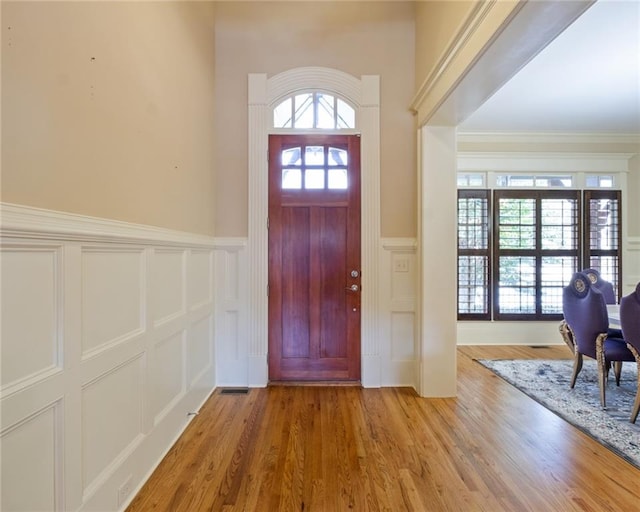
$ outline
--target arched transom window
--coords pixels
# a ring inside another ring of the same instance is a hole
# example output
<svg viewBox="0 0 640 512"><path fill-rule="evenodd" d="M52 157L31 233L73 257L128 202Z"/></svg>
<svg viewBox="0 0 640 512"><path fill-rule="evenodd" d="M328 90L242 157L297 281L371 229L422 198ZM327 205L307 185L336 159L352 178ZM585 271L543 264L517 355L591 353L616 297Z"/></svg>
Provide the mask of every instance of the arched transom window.
<svg viewBox="0 0 640 512"><path fill-rule="evenodd" d="M330 130L355 128L355 109L345 101L335 96L321 92L307 92L290 96L276 106L273 110L273 128L316 129L326 129Z"/></svg>

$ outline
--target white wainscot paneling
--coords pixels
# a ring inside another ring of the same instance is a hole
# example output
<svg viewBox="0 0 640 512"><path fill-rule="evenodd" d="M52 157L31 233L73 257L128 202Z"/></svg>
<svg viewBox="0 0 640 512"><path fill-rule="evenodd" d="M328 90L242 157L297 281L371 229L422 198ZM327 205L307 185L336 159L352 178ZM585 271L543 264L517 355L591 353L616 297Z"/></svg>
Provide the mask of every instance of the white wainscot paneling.
<svg viewBox="0 0 640 512"><path fill-rule="evenodd" d="M82 468L83 486L85 498L101 485L113 469L135 448L142 436L142 406L144 355L139 355L84 385L82 389Z"/></svg>
<svg viewBox="0 0 640 512"><path fill-rule="evenodd" d="M3 432L0 439L2 448L1 511L55 511L62 510L63 491L61 449L59 444L61 425L60 402L56 402Z"/></svg>
<svg viewBox="0 0 640 512"><path fill-rule="evenodd" d="M189 386L195 386L200 376L212 365L212 315L208 315L198 321L193 323L189 335L187 348L188 358L188 372Z"/></svg>
<svg viewBox="0 0 640 512"><path fill-rule="evenodd" d="M212 265L213 251L207 250L192 250L190 256L188 278L189 300L189 308L193 310L212 302Z"/></svg>
<svg viewBox="0 0 640 512"><path fill-rule="evenodd" d="M185 347L186 331L180 331L171 336L156 343L153 349L153 356L150 360L152 386L150 387L152 410L154 418L154 425L158 423L184 393L186 382L184 353Z"/></svg>
<svg viewBox="0 0 640 512"><path fill-rule="evenodd" d="M409 360L413 361L415 357L414 313L400 313L396 312L391 314L391 355L393 361L404 361Z"/></svg>
<svg viewBox="0 0 640 512"><path fill-rule="evenodd" d="M558 329L560 321L538 322L498 322L457 321L457 345L521 345L540 346L564 344Z"/></svg>
<svg viewBox="0 0 640 512"><path fill-rule="evenodd" d="M216 356L218 364L216 371L217 379L218 384L222 386L247 386L246 364L239 352L239 339L238 335L239 329L238 320L239 316L237 311L224 311L219 314L216 324L216 332L219 333L220 339L217 334Z"/></svg>
<svg viewBox="0 0 640 512"><path fill-rule="evenodd" d="M416 265L416 243L414 239L383 239L381 258L380 286L384 315L380 318L381 340L381 386L410 386L417 387L417 374L418 354L415 323L416 319L417 272Z"/></svg>
<svg viewBox="0 0 640 512"><path fill-rule="evenodd" d="M59 369L61 362L61 343L60 320L62 311L60 289L60 257L61 251L59 247L32 246L14 246L8 245L2 248L1 257L2 290L1 303L1 331L2 343L1 384L3 391L12 384L27 385Z"/></svg>
<svg viewBox="0 0 640 512"><path fill-rule="evenodd" d="M392 300L398 300L407 299L414 300L416 293L416 275L414 267L415 265L415 255L403 252L398 252L391 255L391 269L392 273L391 286L391 296Z"/></svg>
<svg viewBox="0 0 640 512"><path fill-rule="evenodd" d="M138 248L101 248L87 247L82 249L82 349L83 357L89 357L104 349L126 340L144 331L145 296L144 291L144 251Z"/></svg>
<svg viewBox="0 0 640 512"><path fill-rule="evenodd" d="M153 313L153 320L154 326L158 326L184 314L185 308L185 250L154 250L151 268L151 289L150 306Z"/></svg>
<svg viewBox="0 0 640 512"><path fill-rule="evenodd" d="M623 267L623 295L626 295L634 291L637 285L640 281L640 237L628 237L627 246Z"/></svg>
<svg viewBox="0 0 640 512"><path fill-rule="evenodd" d="M246 339L247 322L246 317L248 304L242 290L246 290L247 260L243 242L231 240L221 244L220 249L215 252L215 281L217 285L215 291L216 314L215 321L216 356L216 372L217 384L221 386L245 386L250 385L249 366ZM266 382L266 368L264 372L258 371L253 372L251 384Z"/></svg>

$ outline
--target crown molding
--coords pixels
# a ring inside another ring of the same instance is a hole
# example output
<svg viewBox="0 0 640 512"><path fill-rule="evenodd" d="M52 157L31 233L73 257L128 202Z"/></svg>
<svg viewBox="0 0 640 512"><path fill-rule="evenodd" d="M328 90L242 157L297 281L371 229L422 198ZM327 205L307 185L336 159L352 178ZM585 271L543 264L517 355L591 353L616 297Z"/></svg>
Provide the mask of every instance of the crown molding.
<svg viewBox="0 0 640 512"><path fill-rule="evenodd" d="M412 113L417 114L426 97L433 89L451 65L454 60L476 32L482 25L483 21L494 6L495 1L483 1L476 4L462 24L458 32L451 41L442 56L421 84L410 105L410 109Z"/></svg>
<svg viewBox="0 0 640 512"><path fill-rule="evenodd" d="M151 226L120 221L9 203L0 203L0 234L4 237L91 242L104 242L149 245L154 244L211 248L216 248L216 239L209 236Z"/></svg>
<svg viewBox="0 0 640 512"><path fill-rule="evenodd" d="M638 150L640 153L640 134L636 133L622 133L618 134L610 133L584 133L540 132L484 132L458 131L457 136L458 142L469 143L521 143L544 144L634 144L638 145Z"/></svg>

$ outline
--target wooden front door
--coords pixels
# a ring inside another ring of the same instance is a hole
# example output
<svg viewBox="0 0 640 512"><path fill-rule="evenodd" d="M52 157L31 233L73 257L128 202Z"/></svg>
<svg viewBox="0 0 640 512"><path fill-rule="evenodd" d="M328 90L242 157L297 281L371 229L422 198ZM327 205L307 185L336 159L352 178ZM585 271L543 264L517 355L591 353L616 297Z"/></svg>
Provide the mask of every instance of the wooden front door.
<svg viewBox="0 0 640 512"><path fill-rule="evenodd" d="M295 381L360 380L360 137L355 135L270 135L269 142L269 376L271 381Z"/></svg>

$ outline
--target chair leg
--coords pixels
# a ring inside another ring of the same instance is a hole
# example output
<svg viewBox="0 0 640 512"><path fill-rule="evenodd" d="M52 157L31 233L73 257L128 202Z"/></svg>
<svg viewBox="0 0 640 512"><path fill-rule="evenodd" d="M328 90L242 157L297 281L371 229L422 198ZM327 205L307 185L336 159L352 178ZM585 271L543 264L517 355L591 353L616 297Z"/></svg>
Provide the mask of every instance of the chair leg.
<svg viewBox="0 0 640 512"><path fill-rule="evenodd" d="M606 386L606 375L604 366L598 363L598 376L600 392L600 397L601 407L606 410L606 394L605 390Z"/></svg>
<svg viewBox="0 0 640 512"><path fill-rule="evenodd" d="M607 335L606 333L601 333L596 340L596 355L598 371L598 377L600 392L600 400L602 409L606 409L606 379L608 375L608 371L609 367L605 359L604 348L604 341Z"/></svg>
<svg viewBox="0 0 640 512"><path fill-rule="evenodd" d="M575 350L575 345L573 337L573 334L565 320L562 320L559 326L559 331L561 335L563 340L573 354Z"/></svg>
<svg viewBox="0 0 640 512"><path fill-rule="evenodd" d="M618 387L620 384L621 373L622 367L622 362L620 361L614 361L613 364L615 378L616 384Z"/></svg>
<svg viewBox="0 0 640 512"><path fill-rule="evenodd" d="M583 355L576 350L574 353L574 357L573 372L570 383L570 388L573 389L575 385L576 379L582 368L583 362Z"/></svg>
<svg viewBox="0 0 640 512"><path fill-rule="evenodd" d="M630 420L631 423L635 423L639 413L640 409L640 355L638 351L634 345L627 343L627 346L634 356L637 365L638 371L638 376L636 396L632 410Z"/></svg>

